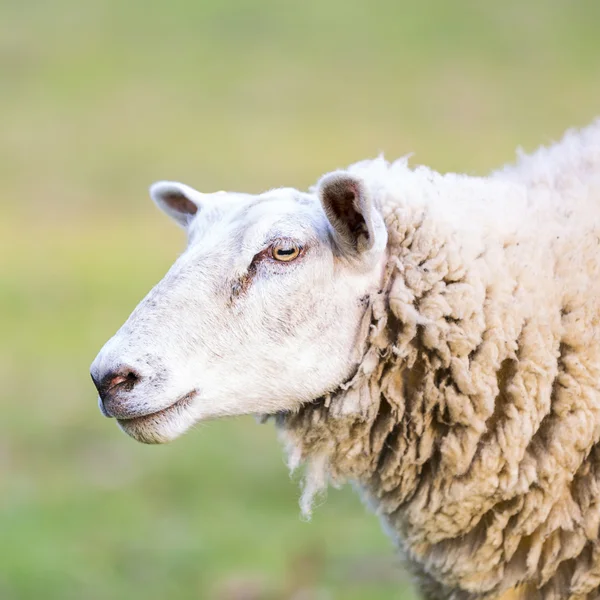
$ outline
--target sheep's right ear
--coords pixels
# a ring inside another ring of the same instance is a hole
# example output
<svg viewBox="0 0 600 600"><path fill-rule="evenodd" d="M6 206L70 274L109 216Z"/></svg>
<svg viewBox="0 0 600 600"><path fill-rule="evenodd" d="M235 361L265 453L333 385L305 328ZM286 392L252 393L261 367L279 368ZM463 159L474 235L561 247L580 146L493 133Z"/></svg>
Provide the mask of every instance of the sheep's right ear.
<svg viewBox="0 0 600 600"><path fill-rule="evenodd" d="M179 182L161 181L153 184L150 188L150 196L160 209L173 219L181 226L186 228L199 210L200 211L203 194L191 187Z"/></svg>

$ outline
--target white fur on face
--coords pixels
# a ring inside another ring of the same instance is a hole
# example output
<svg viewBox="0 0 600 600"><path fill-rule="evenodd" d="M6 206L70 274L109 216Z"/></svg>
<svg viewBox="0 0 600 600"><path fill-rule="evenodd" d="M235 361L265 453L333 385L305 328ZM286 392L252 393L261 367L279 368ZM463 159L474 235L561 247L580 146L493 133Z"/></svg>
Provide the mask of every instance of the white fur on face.
<svg viewBox="0 0 600 600"><path fill-rule="evenodd" d="M336 236L317 197L289 189L275 190L259 196L223 193L204 195L180 184L159 184L152 189L158 204L187 229L189 245L164 278L138 306L116 335L104 346L91 368L96 380L125 366L136 373L139 381L118 400L125 411L117 415L121 428L140 441L154 443L170 441L200 420L230 415L268 414L295 409L339 386L352 373L352 355L367 295L379 289L387 236L380 215L373 213L378 239L369 256L346 256L335 240ZM301 247L300 257L288 263L273 260L269 247L280 241Z"/></svg>

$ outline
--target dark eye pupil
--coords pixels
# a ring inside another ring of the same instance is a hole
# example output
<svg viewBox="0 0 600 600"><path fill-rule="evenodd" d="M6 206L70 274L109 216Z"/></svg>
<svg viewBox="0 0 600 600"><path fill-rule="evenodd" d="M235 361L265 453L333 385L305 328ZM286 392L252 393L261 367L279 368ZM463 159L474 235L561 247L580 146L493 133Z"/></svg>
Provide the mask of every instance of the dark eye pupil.
<svg viewBox="0 0 600 600"><path fill-rule="evenodd" d="M289 248L291 249L278 249L277 252L279 255L288 256L294 254L295 250L294 248Z"/></svg>

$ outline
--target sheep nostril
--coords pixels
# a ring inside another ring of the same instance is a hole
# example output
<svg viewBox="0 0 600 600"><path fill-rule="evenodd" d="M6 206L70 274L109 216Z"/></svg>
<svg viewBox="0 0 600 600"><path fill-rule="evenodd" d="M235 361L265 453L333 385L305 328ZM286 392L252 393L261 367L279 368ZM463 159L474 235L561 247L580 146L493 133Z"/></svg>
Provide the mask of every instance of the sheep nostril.
<svg viewBox="0 0 600 600"><path fill-rule="evenodd" d="M139 377L136 373L132 371L128 371L127 373L115 375L113 378L108 381L107 390L108 392L112 391L116 388L120 388L126 391L130 391L135 385L139 379Z"/></svg>
<svg viewBox="0 0 600 600"><path fill-rule="evenodd" d="M134 370L129 367L122 367L114 371L109 372L98 378L92 377L94 383L103 402L113 396L117 392L130 392L140 380L139 374Z"/></svg>

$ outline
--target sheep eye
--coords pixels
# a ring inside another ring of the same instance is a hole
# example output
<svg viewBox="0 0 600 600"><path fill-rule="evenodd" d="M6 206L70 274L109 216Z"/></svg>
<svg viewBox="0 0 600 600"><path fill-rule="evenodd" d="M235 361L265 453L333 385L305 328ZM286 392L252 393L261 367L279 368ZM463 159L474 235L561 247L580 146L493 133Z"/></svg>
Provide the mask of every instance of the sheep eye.
<svg viewBox="0 0 600 600"><path fill-rule="evenodd" d="M299 246L292 243L282 243L284 242L275 244L271 248L271 254L272 258L278 261L283 262L289 262L294 260L300 255L301 249Z"/></svg>

